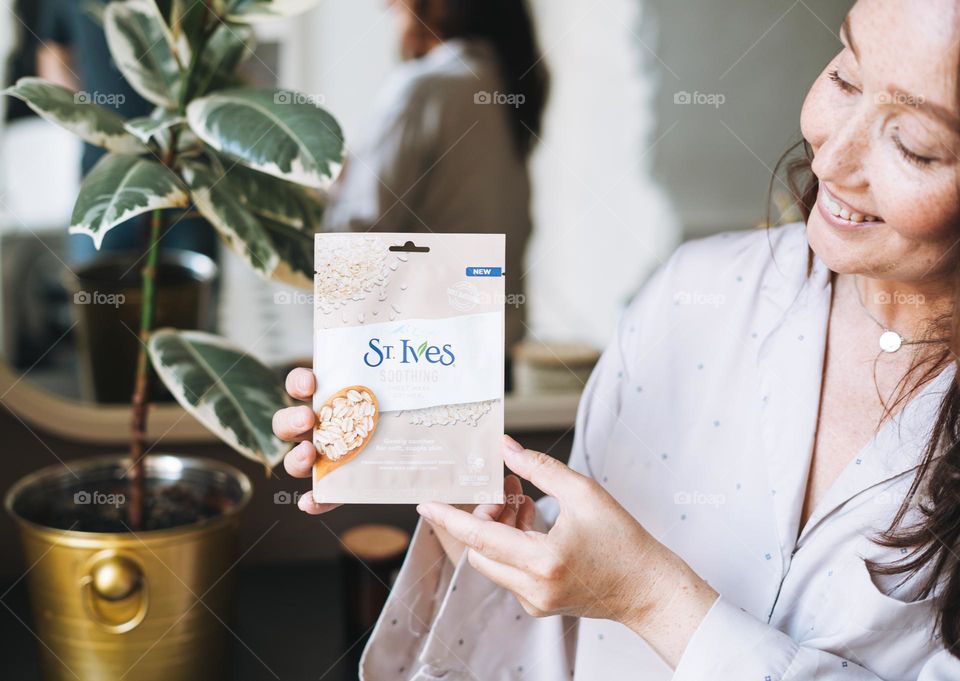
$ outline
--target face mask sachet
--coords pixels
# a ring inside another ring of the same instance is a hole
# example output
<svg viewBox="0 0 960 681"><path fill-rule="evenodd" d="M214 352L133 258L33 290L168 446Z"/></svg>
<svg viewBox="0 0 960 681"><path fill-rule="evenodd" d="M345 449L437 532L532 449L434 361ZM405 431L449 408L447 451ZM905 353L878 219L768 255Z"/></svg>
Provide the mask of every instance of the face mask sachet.
<svg viewBox="0 0 960 681"><path fill-rule="evenodd" d="M503 496L503 471L500 450L503 427L505 237L499 234L320 234L315 236L314 367L317 383L313 406L318 421L312 437L318 454L313 473L313 492L317 503L418 503L428 501L455 503L500 503Z"/></svg>

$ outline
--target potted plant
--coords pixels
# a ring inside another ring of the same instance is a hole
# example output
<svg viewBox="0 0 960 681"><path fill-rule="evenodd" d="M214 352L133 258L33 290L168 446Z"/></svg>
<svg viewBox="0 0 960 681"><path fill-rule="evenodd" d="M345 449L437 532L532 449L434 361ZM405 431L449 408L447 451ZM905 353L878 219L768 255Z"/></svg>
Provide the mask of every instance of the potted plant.
<svg viewBox="0 0 960 681"><path fill-rule="evenodd" d="M223 624L229 593L238 512L250 495L250 482L239 470L216 462L169 455L148 455L147 426L151 365L180 403L238 452L273 468L286 449L271 433L271 416L287 400L280 379L272 370L217 337L203 333L153 329L157 291L158 243L167 226L188 210L198 210L229 246L264 277L310 286L312 279L312 243L322 210L322 192L339 170L344 140L337 122L309 97L289 92L238 87L235 70L251 51L253 22L303 11L316 0L174 0L167 16L153 0L125 0L107 4L102 19L113 61L133 88L157 107L149 117L126 121L76 93L39 79L25 78L3 92L26 101L37 114L110 151L83 180L69 231L91 236L98 247L107 232L135 215L150 213L150 236L143 253L140 325L128 457L105 457L39 471L16 483L5 503L18 522L30 571L28 580L47 679L209 679L226 670L227 631Z"/></svg>

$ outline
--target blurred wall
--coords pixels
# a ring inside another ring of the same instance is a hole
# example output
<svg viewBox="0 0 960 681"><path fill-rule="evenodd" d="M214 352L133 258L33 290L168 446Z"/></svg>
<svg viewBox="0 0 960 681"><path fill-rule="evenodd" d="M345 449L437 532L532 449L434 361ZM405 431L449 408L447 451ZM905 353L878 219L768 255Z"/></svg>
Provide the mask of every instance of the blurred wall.
<svg viewBox="0 0 960 681"><path fill-rule="evenodd" d="M727 0L721 3L706 1L645 0L653 11L659 37L656 53L662 86L655 108L658 141L654 167L656 176L666 185L683 222L686 238L723 230L750 228L766 219L767 193L772 167L792 142L799 140L799 115L807 90L832 57L840 51L839 28L854 0Z"/></svg>
<svg viewBox="0 0 960 681"><path fill-rule="evenodd" d="M551 101L546 118L543 138L533 160L535 234L528 257L527 273L532 335L543 339L584 341L600 347L606 346L624 306L653 269L665 260L680 238L680 224L665 192L652 178L652 150L656 148L655 111L659 77L652 54L643 45L655 45L658 37L643 26L649 7L639 0L605 0L589 3L572 0L534 0L541 45L553 77Z"/></svg>

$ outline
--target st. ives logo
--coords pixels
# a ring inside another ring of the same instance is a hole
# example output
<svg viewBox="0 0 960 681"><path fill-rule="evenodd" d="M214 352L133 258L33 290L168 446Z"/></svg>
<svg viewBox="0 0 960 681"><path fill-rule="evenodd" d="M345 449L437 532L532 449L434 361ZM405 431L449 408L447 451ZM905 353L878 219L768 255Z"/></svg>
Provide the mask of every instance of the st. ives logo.
<svg viewBox="0 0 960 681"><path fill-rule="evenodd" d="M368 344L369 349L364 355L363 359L365 364L372 368L379 367L386 360L396 361L402 364L427 364L449 366L455 361L456 357L450 344L444 344L443 346L431 345L427 340L420 343L406 339L400 339L400 345L382 343L380 338L371 338Z"/></svg>

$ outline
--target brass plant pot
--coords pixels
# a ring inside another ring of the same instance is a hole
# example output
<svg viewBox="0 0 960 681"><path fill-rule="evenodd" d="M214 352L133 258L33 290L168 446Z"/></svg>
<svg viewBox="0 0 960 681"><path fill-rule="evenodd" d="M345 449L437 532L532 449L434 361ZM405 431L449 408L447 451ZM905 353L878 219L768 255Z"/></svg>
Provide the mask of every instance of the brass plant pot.
<svg viewBox="0 0 960 681"><path fill-rule="evenodd" d="M145 458L147 486L175 483L227 500L225 510L219 515L184 526L139 533L103 533L57 529L38 522L50 505L49 499L66 494L89 494L75 499L97 499L97 490L114 489L127 466L121 457L100 457L40 470L18 481L5 496L5 507L18 523L26 565L31 567L26 574L44 680L118 681L206 681L223 678L229 669L230 622L239 513L251 496L250 480L234 467L212 460L160 455Z"/></svg>

